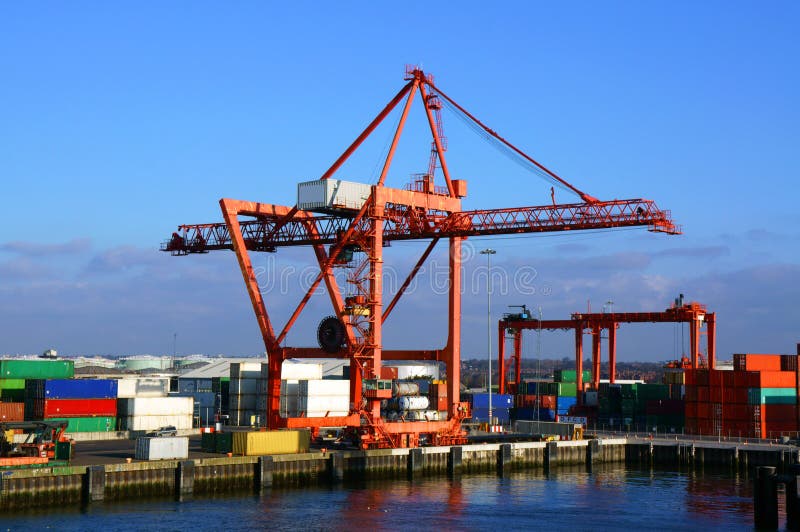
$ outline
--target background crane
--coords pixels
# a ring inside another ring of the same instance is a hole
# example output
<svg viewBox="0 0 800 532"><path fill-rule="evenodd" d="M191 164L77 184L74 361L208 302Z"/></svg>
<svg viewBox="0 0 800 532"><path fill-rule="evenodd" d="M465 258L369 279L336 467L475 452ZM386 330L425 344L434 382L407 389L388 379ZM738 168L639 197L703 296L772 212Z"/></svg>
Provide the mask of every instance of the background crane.
<svg viewBox="0 0 800 532"><path fill-rule="evenodd" d="M468 404L460 401L461 293L461 246L466 237L643 226L652 231L678 234L668 211L659 210L653 201L642 199L600 201L578 189L495 133L434 85L433 78L417 68L407 68L406 84L321 177L318 190L330 190L329 185L353 189L357 185L331 179L333 175L401 101L405 103L377 183L372 185L357 204L338 203L328 195L320 206L285 206L228 199L219 200L225 223L182 225L161 248L177 256L230 248L235 251L269 358L267 417L269 428L350 426L362 448L418 446L422 438L430 444L449 444L465 442L460 420L468 415ZM461 209L461 198L466 197L466 181L452 179L445 157L445 144L439 112L443 104L536 173L578 195L580 203L467 211ZM443 347L426 350L392 350L383 348L382 326L438 242L447 239L449 276L447 341ZM284 418L279 415L281 364L286 358L347 358L350 362L351 411L347 416L315 418ZM437 360L447 364L448 417L442 420L389 422L381 417L380 402L391 394L380 377L383 360ZM252 266L249 251L274 252L285 246L312 246L320 270L281 330L274 328ZM402 189L384 186L410 107L419 92L432 138L432 150L427 173ZM384 305L383 278L383 244L395 240L427 240L431 241L388 304ZM289 347L281 345L313 294L324 281L335 314L322 322L318 330L319 347ZM332 271L346 265L349 295L345 297ZM439 167L445 186L435 186L433 173Z"/></svg>

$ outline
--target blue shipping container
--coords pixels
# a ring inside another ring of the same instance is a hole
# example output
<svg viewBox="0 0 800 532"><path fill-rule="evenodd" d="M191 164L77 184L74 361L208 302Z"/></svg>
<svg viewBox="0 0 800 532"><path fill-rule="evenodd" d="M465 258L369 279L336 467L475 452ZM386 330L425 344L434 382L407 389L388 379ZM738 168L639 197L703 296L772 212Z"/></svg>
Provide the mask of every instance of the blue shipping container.
<svg viewBox="0 0 800 532"><path fill-rule="evenodd" d="M514 406L513 395L507 394L491 394L493 411L496 408L510 408ZM487 409L489 405L489 394L485 393L476 393L472 395L472 403L473 409L484 408L482 409Z"/></svg>
<svg viewBox="0 0 800 532"><path fill-rule="evenodd" d="M508 422L510 419L510 408L496 408L492 407L492 416L500 422ZM488 408L474 408L472 412L472 419L476 422L488 422Z"/></svg>
<svg viewBox="0 0 800 532"><path fill-rule="evenodd" d="M116 399L118 392L118 381L111 379L55 379L51 380L26 380L26 397L30 399Z"/></svg>
<svg viewBox="0 0 800 532"><path fill-rule="evenodd" d="M577 401L576 397L571 397L559 396L557 399L557 409L559 414L568 414L569 407L576 405Z"/></svg>

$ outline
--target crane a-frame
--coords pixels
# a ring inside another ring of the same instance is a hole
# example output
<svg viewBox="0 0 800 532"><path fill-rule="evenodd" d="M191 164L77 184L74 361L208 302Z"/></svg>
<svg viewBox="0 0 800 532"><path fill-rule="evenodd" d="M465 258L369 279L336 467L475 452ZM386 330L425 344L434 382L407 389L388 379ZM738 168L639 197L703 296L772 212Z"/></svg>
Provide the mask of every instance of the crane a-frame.
<svg viewBox="0 0 800 532"><path fill-rule="evenodd" d="M460 381L462 241L471 236L512 234L643 226L657 232L680 233L667 211L659 210L653 201L641 199L601 201L581 191L496 134L441 91L421 69L408 68L405 85L324 174L319 181L328 181L400 102L405 102L378 180L357 205L328 202L319 209L226 199L219 200L225 223L182 225L161 248L177 256L231 248L236 254L266 348L268 361L267 418L269 428L291 428L350 427L362 448L415 447L423 441L436 445L464 443L461 421L468 415L468 404L460 401ZM442 100L555 184L573 191L582 201L570 204L462 211L461 198L466 196L466 181L453 179L447 164L439 114ZM427 350L384 350L382 336L383 325L435 246L442 239L447 239L449 276L447 338L444 347ZM350 413L335 417L280 417L281 364L288 358L347 358L350 362ZM446 364L448 409L445 419L430 421L388 421L381 417L380 402L391 395L391 387L379 377L384 360L438 360ZM311 246L320 270L281 330L275 329L266 305L268 295L260 292L249 251L273 252L284 246ZM386 187L385 182L412 103L419 92L433 140L429 172L404 189ZM388 304L384 303L383 276L383 246L392 240L427 240L431 241ZM318 331L319 347L285 347L284 340L315 291L324 282L335 314L322 322ZM333 269L348 264L347 282L351 295L344 298ZM436 160L443 176L444 187L433 184Z"/></svg>

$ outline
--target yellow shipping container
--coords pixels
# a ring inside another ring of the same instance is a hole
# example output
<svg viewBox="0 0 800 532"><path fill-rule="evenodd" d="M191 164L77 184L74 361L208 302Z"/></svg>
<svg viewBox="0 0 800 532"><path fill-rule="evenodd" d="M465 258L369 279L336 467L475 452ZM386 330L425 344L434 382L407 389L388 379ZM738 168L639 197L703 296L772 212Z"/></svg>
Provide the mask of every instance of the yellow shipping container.
<svg viewBox="0 0 800 532"><path fill-rule="evenodd" d="M233 432L233 451L234 455L252 456L278 454L291 454L308 452L310 444L310 432L305 430L288 430L284 431L242 432Z"/></svg>

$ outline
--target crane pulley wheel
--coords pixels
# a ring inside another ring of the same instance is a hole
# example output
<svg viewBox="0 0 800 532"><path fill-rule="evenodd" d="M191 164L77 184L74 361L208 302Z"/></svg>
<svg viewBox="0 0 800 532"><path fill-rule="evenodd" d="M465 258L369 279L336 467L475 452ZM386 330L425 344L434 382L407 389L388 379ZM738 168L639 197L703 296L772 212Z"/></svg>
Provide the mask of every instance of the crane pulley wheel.
<svg viewBox="0 0 800 532"><path fill-rule="evenodd" d="M343 345L345 340L345 327L339 318L335 316L328 316L321 321L318 327L317 333L317 337L319 345L323 350L329 353L337 353Z"/></svg>

